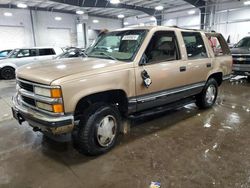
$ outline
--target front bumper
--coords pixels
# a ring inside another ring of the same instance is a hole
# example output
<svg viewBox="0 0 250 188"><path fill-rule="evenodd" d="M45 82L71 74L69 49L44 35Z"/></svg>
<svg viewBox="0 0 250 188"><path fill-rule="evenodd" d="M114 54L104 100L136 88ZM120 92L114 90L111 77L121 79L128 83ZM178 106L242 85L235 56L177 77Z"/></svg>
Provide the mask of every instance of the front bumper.
<svg viewBox="0 0 250 188"><path fill-rule="evenodd" d="M74 127L74 119L73 115L53 116L48 115L32 109L25 106L18 101L18 99L17 94L16 96L12 98L13 106L12 108L13 116L16 120L18 120L19 124L21 124L25 121L26 121L30 124L29 125L33 127L35 131L40 131L46 133L48 133L54 135L58 135L66 133L73 132L72 131Z"/></svg>

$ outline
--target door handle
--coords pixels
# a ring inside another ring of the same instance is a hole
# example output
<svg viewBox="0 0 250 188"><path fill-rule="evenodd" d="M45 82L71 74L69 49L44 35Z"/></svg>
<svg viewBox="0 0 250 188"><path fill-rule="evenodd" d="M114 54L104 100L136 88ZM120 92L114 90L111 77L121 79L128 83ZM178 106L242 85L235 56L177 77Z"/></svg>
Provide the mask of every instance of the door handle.
<svg viewBox="0 0 250 188"><path fill-rule="evenodd" d="M186 71L186 66L182 66L181 68L180 66L180 72L182 72Z"/></svg>
<svg viewBox="0 0 250 188"><path fill-rule="evenodd" d="M210 63L208 63L206 64L207 68L213 67L212 66L212 64Z"/></svg>

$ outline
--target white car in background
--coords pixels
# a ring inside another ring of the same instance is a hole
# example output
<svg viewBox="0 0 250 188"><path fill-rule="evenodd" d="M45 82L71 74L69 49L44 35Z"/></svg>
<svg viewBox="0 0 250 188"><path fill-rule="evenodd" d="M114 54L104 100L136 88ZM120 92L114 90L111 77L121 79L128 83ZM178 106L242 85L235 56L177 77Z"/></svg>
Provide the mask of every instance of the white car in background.
<svg viewBox="0 0 250 188"><path fill-rule="evenodd" d="M26 48L16 49L11 52L6 58L2 59L0 59L0 74L1 78L6 79L6 80L15 78L15 72L16 68L27 64L32 63L38 62L42 60L47 60L52 59L57 56L64 52L63 51L62 49L57 47L36 47L32 48Z"/></svg>

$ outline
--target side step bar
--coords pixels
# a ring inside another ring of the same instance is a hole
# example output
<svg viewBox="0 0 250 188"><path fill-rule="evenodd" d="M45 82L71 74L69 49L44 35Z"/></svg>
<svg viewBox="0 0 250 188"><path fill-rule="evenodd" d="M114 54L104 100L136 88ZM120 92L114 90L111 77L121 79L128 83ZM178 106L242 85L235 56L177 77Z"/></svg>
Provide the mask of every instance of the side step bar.
<svg viewBox="0 0 250 188"><path fill-rule="evenodd" d="M170 110L179 108L184 106L188 104L190 104L195 102L195 97L189 97L191 98L186 98L173 103L170 103L166 105L150 109L145 111L139 112L136 113L129 116L130 119L133 119L142 118L146 116L149 116L165 112Z"/></svg>

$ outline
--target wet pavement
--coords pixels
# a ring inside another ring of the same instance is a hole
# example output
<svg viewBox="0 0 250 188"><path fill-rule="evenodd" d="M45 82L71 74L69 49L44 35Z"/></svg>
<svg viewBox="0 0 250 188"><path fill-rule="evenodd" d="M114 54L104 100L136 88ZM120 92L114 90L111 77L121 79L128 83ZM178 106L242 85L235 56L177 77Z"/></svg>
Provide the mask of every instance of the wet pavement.
<svg viewBox="0 0 250 188"><path fill-rule="evenodd" d="M136 187L140 188L149 187L151 181L159 181L163 187L183 187L187 188L202 187L250 187L250 84L242 77L226 82L222 85L217 103L211 110L199 110L192 104L180 109L170 111L143 119L134 120L130 134L120 137L119 143L110 153L97 157L88 157L81 155L71 147L71 143L56 143L43 137L41 133L34 133L30 127L25 124L21 126L11 118L9 106L11 97L15 89L15 81L0 81L0 187L28 188L33 187L61 187L80 187L89 188L100 187L105 188L116 187L129 188Z"/></svg>

